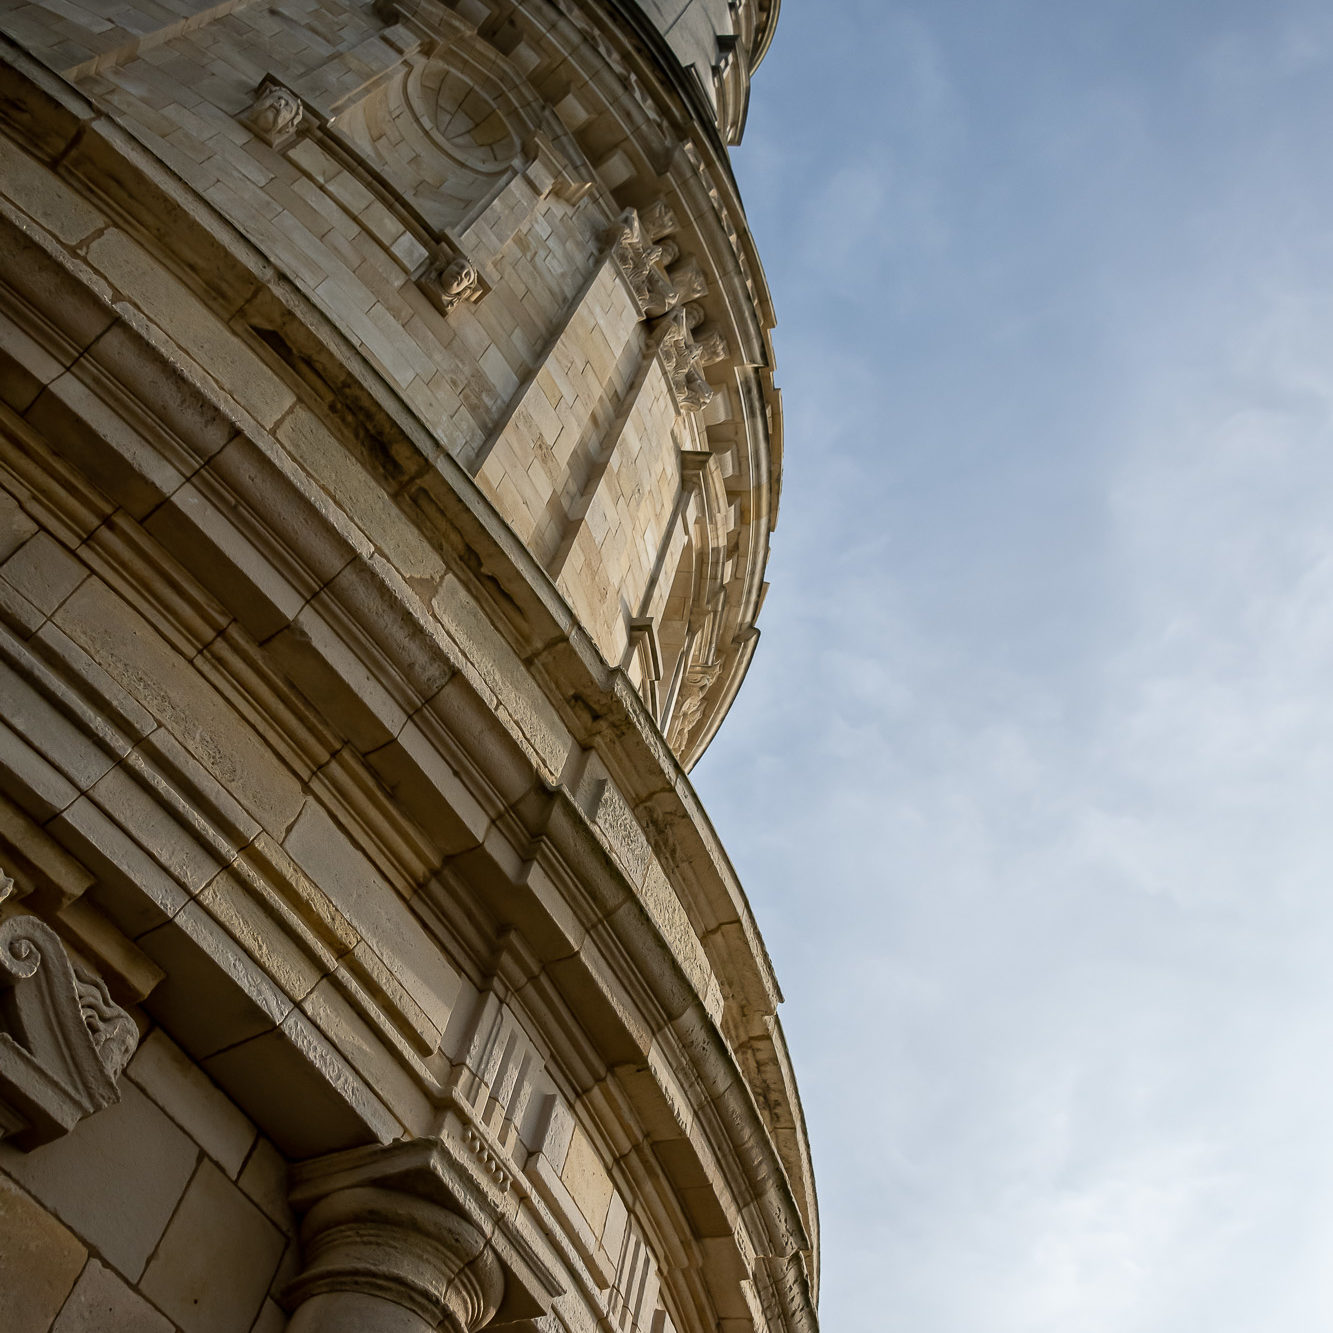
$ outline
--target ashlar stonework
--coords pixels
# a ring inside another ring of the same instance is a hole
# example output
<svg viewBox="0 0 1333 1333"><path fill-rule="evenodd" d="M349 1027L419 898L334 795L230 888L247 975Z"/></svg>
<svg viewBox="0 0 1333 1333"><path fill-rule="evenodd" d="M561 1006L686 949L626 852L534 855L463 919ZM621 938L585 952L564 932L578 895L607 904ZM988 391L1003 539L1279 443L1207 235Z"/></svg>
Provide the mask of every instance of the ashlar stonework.
<svg viewBox="0 0 1333 1333"><path fill-rule="evenodd" d="M773 0L7 0L0 39L0 1305L5 1333L410 1333L510 1329L546 1333L813 1333L818 1222L805 1131L777 1011L779 992L746 899L686 776L721 724L753 655L782 464L769 297L727 159L777 16Z"/></svg>

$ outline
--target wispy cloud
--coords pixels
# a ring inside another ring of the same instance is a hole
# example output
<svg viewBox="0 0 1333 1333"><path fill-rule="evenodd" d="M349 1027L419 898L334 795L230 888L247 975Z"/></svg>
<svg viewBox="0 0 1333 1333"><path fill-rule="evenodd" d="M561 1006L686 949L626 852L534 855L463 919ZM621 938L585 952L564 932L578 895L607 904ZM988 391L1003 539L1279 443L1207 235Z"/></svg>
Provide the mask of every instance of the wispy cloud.
<svg viewBox="0 0 1333 1333"><path fill-rule="evenodd" d="M792 6L759 80L740 172L779 303L787 424L786 484L760 652L746 687L697 779L753 897L789 1000L785 1017L810 1118L825 1225L824 1312L829 1328L937 1333L1151 1333L1325 1330L1333 1321L1333 1077L1325 1072L1333 1018L1333 302L1333 173L1323 172L1325 127L1333 122L1333 25L1314 4L1290 3L1261 19L1249 5L998 6Z"/></svg>

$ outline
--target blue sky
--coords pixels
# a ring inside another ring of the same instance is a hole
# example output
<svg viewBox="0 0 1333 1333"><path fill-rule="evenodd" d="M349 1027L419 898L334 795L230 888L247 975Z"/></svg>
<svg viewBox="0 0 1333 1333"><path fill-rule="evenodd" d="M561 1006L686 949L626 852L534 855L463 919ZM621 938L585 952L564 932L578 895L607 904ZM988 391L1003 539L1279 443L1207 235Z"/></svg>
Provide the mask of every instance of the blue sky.
<svg viewBox="0 0 1333 1333"><path fill-rule="evenodd" d="M788 999L783 1014L810 1122L824 1230L823 1326L839 1333L1245 1333L1333 1328L1333 365L1333 10L1316 3L891 3L786 0L774 47L758 75L737 170L777 302L779 374L786 405L786 477L759 650L744 691L694 777L753 899Z"/></svg>

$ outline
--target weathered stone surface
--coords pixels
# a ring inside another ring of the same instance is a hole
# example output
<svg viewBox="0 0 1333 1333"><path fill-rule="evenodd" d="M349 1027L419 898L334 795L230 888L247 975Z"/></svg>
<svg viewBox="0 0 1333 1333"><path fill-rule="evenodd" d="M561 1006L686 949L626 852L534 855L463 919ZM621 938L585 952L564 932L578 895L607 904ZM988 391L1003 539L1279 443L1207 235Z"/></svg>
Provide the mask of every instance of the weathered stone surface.
<svg viewBox="0 0 1333 1333"><path fill-rule="evenodd" d="M266 1300L252 1328L251 1333L282 1333L287 1326L287 1318L279 1306L271 1300Z"/></svg>
<svg viewBox="0 0 1333 1333"><path fill-rule="evenodd" d="M270 832L283 832L299 810L300 796L297 780L204 679L175 653L147 621L103 585L89 579L56 612L55 622L168 728L220 783Z"/></svg>
<svg viewBox="0 0 1333 1333"><path fill-rule="evenodd" d="M51 1329L51 1333L173 1333L173 1324L112 1271L94 1259L90 1259Z"/></svg>
<svg viewBox="0 0 1333 1333"><path fill-rule="evenodd" d="M246 1333L253 1324L286 1243L280 1232L210 1160L202 1161L142 1281L142 1290L187 1333Z"/></svg>
<svg viewBox="0 0 1333 1333"><path fill-rule="evenodd" d="M291 1232L294 1228L291 1211L287 1196L288 1182L288 1163L267 1138L259 1137L238 1179L241 1188L282 1231Z"/></svg>
<svg viewBox="0 0 1333 1333"><path fill-rule="evenodd" d="M88 1255L77 1238L34 1199L0 1175L0 1285L7 1333L44 1333L71 1291Z"/></svg>
<svg viewBox="0 0 1333 1333"><path fill-rule="evenodd" d="M0 1166L131 1281L137 1281L168 1223L196 1163L199 1151L180 1129L129 1081L124 1082L120 1102L87 1119L65 1137L25 1153L0 1143Z"/></svg>
<svg viewBox="0 0 1333 1333"><path fill-rule="evenodd" d="M236 1178L257 1137L254 1126L160 1028L151 1033L141 1045L129 1066L126 1074L209 1154L232 1180Z"/></svg>

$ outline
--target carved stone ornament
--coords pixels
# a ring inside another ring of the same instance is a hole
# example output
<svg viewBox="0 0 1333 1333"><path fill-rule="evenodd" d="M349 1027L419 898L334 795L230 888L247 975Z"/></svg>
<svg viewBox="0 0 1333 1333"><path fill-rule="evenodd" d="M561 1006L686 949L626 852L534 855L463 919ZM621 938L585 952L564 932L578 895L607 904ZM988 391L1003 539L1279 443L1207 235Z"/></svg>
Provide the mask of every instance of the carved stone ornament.
<svg viewBox="0 0 1333 1333"><path fill-rule="evenodd" d="M703 711L706 695L720 673L722 663L695 663L687 669L671 719L669 741L673 748L679 750L687 743Z"/></svg>
<svg viewBox="0 0 1333 1333"><path fill-rule="evenodd" d="M305 1333L330 1326L352 1327L337 1318L339 1301L352 1295L406 1308L432 1329L446 1329L453 1333L473 1333L493 1317L505 1290L504 1273L485 1236L464 1218L437 1203L402 1191L371 1186L352 1186L338 1190L315 1203L303 1222L301 1235L305 1267L285 1292L287 1302L298 1307L289 1326L293 1333Z"/></svg>
<svg viewBox="0 0 1333 1333"><path fill-rule="evenodd" d="M112 1001L102 980L69 957L60 939L43 921L31 915L14 915L0 924L0 1137L11 1137L25 1150L59 1137L87 1116L120 1100L116 1082L137 1046L139 1032L132 1018ZM9 893L10 880L0 881L0 901Z"/></svg>
<svg viewBox="0 0 1333 1333"><path fill-rule="evenodd" d="M641 211L641 219L644 235L655 241L677 230L678 224L675 214L664 199L658 198Z"/></svg>
<svg viewBox="0 0 1333 1333"><path fill-rule="evenodd" d="M701 369L702 353L690 331L687 312L681 308L670 312L662 322L664 327L657 347L663 369L679 407L687 411L700 411L711 401L713 391Z"/></svg>
<svg viewBox="0 0 1333 1333"><path fill-rule="evenodd" d="M730 358L730 348L725 336L715 326L695 331L693 336L699 348L701 364L707 366Z"/></svg>
<svg viewBox="0 0 1333 1333"><path fill-rule="evenodd" d="M707 294L708 288L707 280L696 259L691 259L671 267L668 275L682 302L693 301Z"/></svg>
<svg viewBox="0 0 1333 1333"><path fill-rule="evenodd" d="M294 135L303 117L303 106L300 98L288 88L267 75L258 87L255 100L243 118L246 125L256 134L271 146L278 147Z"/></svg>
<svg viewBox="0 0 1333 1333"><path fill-rule="evenodd" d="M446 316L460 305L479 300L484 293L479 272L475 265L461 254L442 259L431 266L418 282L422 290Z"/></svg>
<svg viewBox="0 0 1333 1333"><path fill-rule="evenodd" d="M678 304L679 296L668 279L662 264L663 251L647 237L637 211L631 208L625 210L610 231L613 259L630 286L641 313L646 316L660 316Z"/></svg>

